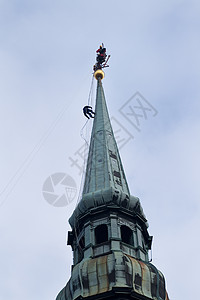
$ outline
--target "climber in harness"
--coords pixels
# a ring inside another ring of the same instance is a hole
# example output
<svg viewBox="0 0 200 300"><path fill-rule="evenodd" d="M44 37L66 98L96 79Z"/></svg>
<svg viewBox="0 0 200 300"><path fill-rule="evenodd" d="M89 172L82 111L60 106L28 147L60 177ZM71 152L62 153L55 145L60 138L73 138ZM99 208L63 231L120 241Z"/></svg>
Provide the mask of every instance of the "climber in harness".
<svg viewBox="0 0 200 300"><path fill-rule="evenodd" d="M83 112L84 114L88 119L93 118L94 118L95 112L94 113L91 106L86 106L83 108Z"/></svg>
<svg viewBox="0 0 200 300"><path fill-rule="evenodd" d="M97 63L101 64L105 62L107 56L106 53L106 47L105 49L103 42L102 45L101 44L99 48L96 52L97 54Z"/></svg>

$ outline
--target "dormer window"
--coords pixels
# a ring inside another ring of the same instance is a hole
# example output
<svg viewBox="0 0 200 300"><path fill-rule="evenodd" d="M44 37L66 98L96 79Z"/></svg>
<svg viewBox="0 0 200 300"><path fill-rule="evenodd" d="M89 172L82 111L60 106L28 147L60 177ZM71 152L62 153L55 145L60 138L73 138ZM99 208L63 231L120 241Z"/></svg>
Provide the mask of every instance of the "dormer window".
<svg viewBox="0 0 200 300"><path fill-rule="evenodd" d="M103 243L108 241L108 229L107 225L103 224L98 226L95 228L95 237L96 245Z"/></svg>
<svg viewBox="0 0 200 300"><path fill-rule="evenodd" d="M132 230L127 226L123 225L121 227L121 238L122 242L128 244L132 246L134 245L133 240L133 234Z"/></svg>

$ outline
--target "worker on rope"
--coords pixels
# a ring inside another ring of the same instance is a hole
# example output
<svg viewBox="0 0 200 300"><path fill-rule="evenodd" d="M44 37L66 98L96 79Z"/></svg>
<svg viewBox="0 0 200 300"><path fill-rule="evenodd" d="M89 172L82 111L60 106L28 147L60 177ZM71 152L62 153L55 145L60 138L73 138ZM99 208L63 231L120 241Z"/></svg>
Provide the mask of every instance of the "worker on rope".
<svg viewBox="0 0 200 300"><path fill-rule="evenodd" d="M88 119L93 118L94 118L95 112L94 113L91 106L86 106L83 108L83 112L84 114Z"/></svg>
<svg viewBox="0 0 200 300"><path fill-rule="evenodd" d="M96 52L97 54L97 63L101 64L105 62L107 56L106 53L106 47L105 49L103 42L102 45L101 44L99 48Z"/></svg>
<svg viewBox="0 0 200 300"><path fill-rule="evenodd" d="M106 67L110 67L107 64L108 61L110 57L110 54L107 58L106 49L106 47L105 49L103 42L102 45L101 44L98 50L96 50L97 55L96 60L97 61L95 65L93 66L93 70L94 72L98 70L99 69L105 68Z"/></svg>

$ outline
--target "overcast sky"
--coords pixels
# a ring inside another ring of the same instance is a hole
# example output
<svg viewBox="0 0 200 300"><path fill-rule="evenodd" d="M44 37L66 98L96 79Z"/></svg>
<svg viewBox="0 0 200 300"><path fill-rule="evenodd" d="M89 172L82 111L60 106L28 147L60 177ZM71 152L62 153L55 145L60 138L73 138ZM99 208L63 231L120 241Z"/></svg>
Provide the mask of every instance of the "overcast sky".
<svg viewBox="0 0 200 300"><path fill-rule="evenodd" d="M92 67L95 62L95 51L102 41L111 57L103 84L109 111L115 128L118 120L131 138L120 151L131 194L139 197L149 223L149 232L153 237L153 262L165 275L170 300L179 300L198 299L200 237L199 239L200 219L199 203L200 135L200 94L199 90L200 70L200 4L198 0L170 0L166 1L154 0L128 0L122 1L114 0L104 1L0 0L0 100L1 104L0 115L1 124L0 129L1 148L0 163L0 232L1 238L0 261L0 300L41 300L54 299L70 277L72 258L71 246L66 246L66 233L70 228L68 221L77 203L81 180L78 167L71 165L70 157L78 159L80 166L83 162L76 152L85 143L80 134L86 120L82 113L82 107L88 103L88 97L92 79ZM48 203L44 198L42 192L44 182L50 175L61 172L70 175L76 183L78 191L74 200L65 207L56 207ZM137 91L153 109L146 118L140 118L140 131L119 111ZM81 135L87 140L91 121L84 128ZM94 81L92 103L94 107L96 84Z"/></svg>

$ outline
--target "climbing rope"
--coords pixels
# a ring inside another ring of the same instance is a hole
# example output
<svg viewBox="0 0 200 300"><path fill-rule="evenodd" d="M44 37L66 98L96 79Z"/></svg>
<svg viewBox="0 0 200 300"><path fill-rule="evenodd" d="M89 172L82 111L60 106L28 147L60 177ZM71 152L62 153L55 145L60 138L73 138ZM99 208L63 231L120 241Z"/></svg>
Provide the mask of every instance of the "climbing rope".
<svg viewBox="0 0 200 300"><path fill-rule="evenodd" d="M81 138L85 141L84 150L84 155L89 147L89 139L88 135L89 131L88 129L89 122L88 124L89 119L87 119L80 132L80 134ZM83 187L84 180L85 176L86 163L87 159L85 154L84 157L83 171L81 177L81 182L79 192L79 194L77 198L77 202L76 204L77 206L81 198ZM78 238L79 233L80 233L81 229L82 228L77 228L75 222L76 224L75 217L74 219L74 230L76 242L78 247L81 254L83 254L83 251L80 244L80 240ZM90 88L89 92L88 101L88 106L92 106L93 98L93 89L94 77L92 74L92 79ZM86 132L83 131L85 130ZM76 231L80 231L78 232Z"/></svg>
<svg viewBox="0 0 200 300"><path fill-rule="evenodd" d="M87 119L85 123L80 132L81 137L82 137L87 145L88 147L89 145L89 144L87 140L88 138L87 134L88 134L87 130L87 126L86 125L88 124L88 120L90 119ZM94 76L92 76L92 80L90 89L88 99L88 106L92 106L93 90ZM84 136L83 130L85 129L86 127L86 139Z"/></svg>
<svg viewBox="0 0 200 300"><path fill-rule="evenodd" d="M86 166L87 158L85 154L86 154L88 149L89 149L89 125L89 119L87 119L85 123L80 132L80 134L81 138L85 141L84 150L84 157L83 170L81 178L81 182L80 186L79 193L77 200L77 204L79 203L81 196L83 188L84 178L85 178ZM88 99L88 106L92 106L93 104L93 92L94 80L94 76L92 76L91 86L90 87Z"/></svg>
<svg viewBox="0 0 200 300"><path fill-rule="evenodd" d="M92 80L90 89L89 94L88 101L88 105L93 104L91 103L92 101L93 87L94 80L94 76L92 74Z"/></svg>

